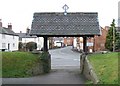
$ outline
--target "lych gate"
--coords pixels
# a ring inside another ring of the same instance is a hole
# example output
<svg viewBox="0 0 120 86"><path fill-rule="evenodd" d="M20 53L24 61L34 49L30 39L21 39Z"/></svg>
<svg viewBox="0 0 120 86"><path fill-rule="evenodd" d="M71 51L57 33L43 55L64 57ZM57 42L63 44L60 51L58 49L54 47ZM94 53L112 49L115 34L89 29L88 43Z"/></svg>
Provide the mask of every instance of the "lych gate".
<svg viewBox="0 0 120 86"><path fill-rule="evenodd" d="M97 12L74 12L68 13L58 12L46 13L48 12L42 13L43 12L39 13L34 13L32 24L31 30L30 34L33 35L35 35L39 37L44 37L44 44L43 51L47 52L48 51L47 42L48 37L83 37L83 51L86 52L86 43L87 37L94 37L96 35L100 35L101 30L100 29L99 27L98 14Z"/></svg>
<svg viewBox="0 0 120 86"><path fill-rule="evenodd" d="M87 37L94 37L96 35L100 35L101 33L100 26L99 28L98 13L96 12L70 12L72 13L63 12L65 13L61 12L54 12L50 13L34 13L32 24L30 35L35 35L39 37L44 37L44 40L43 55L47 53L48 51L47 41L48 37L83 37L83 51L86 53L81 54L80 57L80 72L81 74L85 74L86 78L88 78L90 80L96 80L93 82L97 83L98 80L94 79L96 78L91 76L95 74L92 71L91 73L91 69L89 70L88 64L86 60L86 55L85 55L87 52L86 45L87 47ZM43 71L49 73L51 69L51 55L48 53L46 54L48 55L42 58L45 59L43 63Z"/></svg>

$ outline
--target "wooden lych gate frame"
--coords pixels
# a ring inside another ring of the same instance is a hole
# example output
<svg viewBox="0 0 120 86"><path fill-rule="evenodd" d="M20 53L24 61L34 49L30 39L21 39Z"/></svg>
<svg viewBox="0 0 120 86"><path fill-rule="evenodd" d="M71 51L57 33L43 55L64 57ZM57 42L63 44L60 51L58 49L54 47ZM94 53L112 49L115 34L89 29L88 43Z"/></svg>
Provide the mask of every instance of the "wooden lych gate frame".
<svg viewBox="0 0 120 86"><path fill-rule="evenodd" d="M30 35L35 35L39 37L43 37L44 39L44 45L43 50L44 52L48 52L48 48L47 43L48 37L83 37L83 51L86 52L87 52L86 46L87 44L87 37L94 37L95 35L99 35L101 34L101 30L99 24L98 17L98 13L96 12L75 12L67 13L65 16L63 12L48 12L42 13L42 12L40 13L34 13L32 24L31 28Z"/></svg>

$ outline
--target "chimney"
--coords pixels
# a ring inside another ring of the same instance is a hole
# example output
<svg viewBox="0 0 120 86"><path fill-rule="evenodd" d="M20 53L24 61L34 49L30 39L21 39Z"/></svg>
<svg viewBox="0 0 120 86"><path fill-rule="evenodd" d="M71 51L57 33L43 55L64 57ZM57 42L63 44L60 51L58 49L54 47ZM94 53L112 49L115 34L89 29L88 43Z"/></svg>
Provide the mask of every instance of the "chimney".
<svg viewBox="0 0 120 86"><path fill-rule="evenodd" d="M2 19L0 19L0 27L2 27Z"/></svg>
<svg viewBox="0 0 120 86"><path fill-rule="evenodd" d="M19 32L22 33L22 31Z"/></svg>
<svg viewBox="0 0 120 86"><path fill-rule="evenodd" d="M8 29L12 30L12 24L10 23L8 23Z"/></svg>

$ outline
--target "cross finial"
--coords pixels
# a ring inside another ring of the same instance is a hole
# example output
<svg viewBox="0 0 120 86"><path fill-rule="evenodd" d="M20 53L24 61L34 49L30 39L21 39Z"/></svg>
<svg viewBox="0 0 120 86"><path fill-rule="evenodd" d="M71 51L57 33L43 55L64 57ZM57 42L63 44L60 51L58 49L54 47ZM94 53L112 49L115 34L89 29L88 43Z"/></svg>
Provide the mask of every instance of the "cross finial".
<svg viewBox="0 0 120 86"><path fill-rule="evenodd" d="M64 9L62 10L66 10L63 12L67 13L67 10L70 8L65 4L62 8Z"/></svg>

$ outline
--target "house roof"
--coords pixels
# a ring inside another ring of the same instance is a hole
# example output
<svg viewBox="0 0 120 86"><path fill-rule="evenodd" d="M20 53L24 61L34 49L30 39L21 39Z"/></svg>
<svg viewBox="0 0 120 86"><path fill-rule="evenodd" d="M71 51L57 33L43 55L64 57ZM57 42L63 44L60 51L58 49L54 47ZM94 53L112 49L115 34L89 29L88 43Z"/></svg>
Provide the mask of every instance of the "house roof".
<svg viewBox="0 0 120 86"><path fill-rule="evenodd" d="M75 35L73 36L80 35L78 36L91 35L100 35L100 29L98 19L98 13L96 12L83 12L67 13L67 15L63 15L65 14L61 12L62 13L56 13L52 12L54 13L34 13L31 29L30 34L32 35L43 36L47 35L48 36L68 36Z"/></svg>
<svg viewBox="0 0 120 86"><path fill-rule="evenodd" d="M1 27L0 28L0 33L3 34L12 35L16 35L17 37L17 34L10 29L9 28Z"/></svg>
<svg viewBox="0 0 120 86"><path fill-rule="evenodd" d="M20 38L36 38L38 36L30 36L29 34L25 33L17 33L15 34L19 35Z"/></svg>

